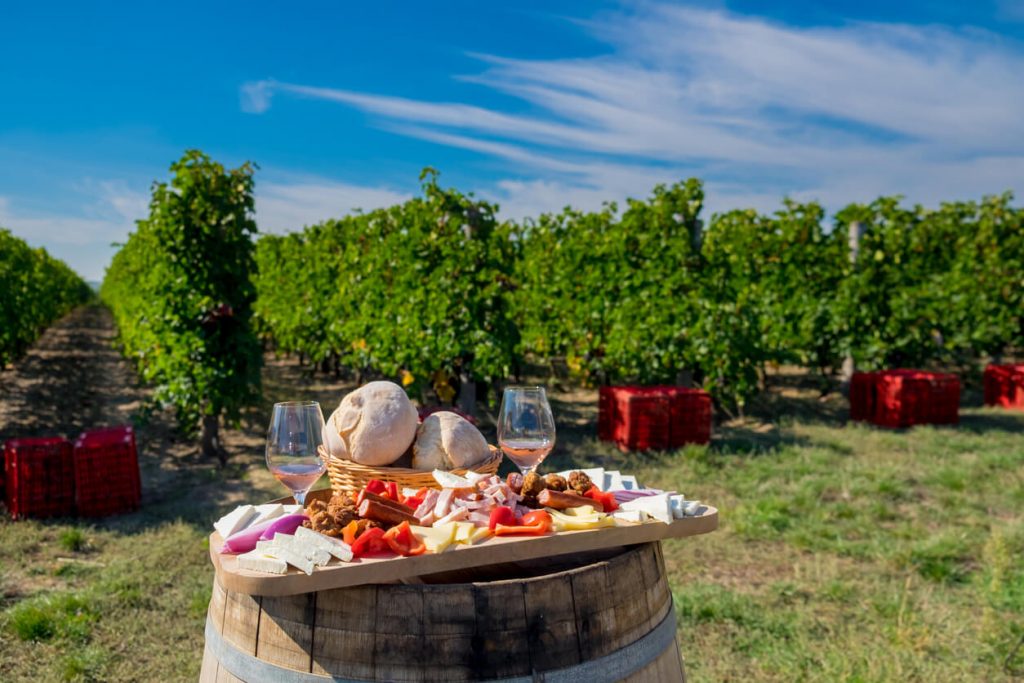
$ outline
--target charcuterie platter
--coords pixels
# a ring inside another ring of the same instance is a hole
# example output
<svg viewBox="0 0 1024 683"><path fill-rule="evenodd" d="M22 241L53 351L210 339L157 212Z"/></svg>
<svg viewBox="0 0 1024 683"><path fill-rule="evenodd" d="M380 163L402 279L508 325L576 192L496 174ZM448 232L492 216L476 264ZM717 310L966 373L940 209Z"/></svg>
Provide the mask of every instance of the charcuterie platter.
<svg viewBox="0 0 1024 683"><path fill-rule="evenodd" d="M597 466L542 474L537 468L554 446L554 423L542 387L507 388L498 423L500 451L489 444L468 417L441 409L421 418L401 387L385 381L372 382L347 395L326 423L316 402L276 403L267 442L267 465L278 480L295 493L294 498L258 505L242 504L216 521L209 547L220 585L229 591L258 596L287 596L369 584L427 582L453 574L472 575L480 568L499 572L502 565L571 560L575 554L613 552L617 548L710 532L718 526L717 510L676 492L645 487L634 476ZM502 477L497 473L503 452L521 470ZM331 490L308 491L325 470L330 472ZM405 458L410 468L397 466Z"/></svg>
<svg viewBox="0 0 1024 683"><path fill-rule="evenodd" d="M492 537L473 545L452 545L442 553L428 553L411 557L365 557L317 568L310 575L291 567L286 574L269 574L238 568L238 555L228 555L217 552L224 541L216 531L210 537L210 554L220 583L226 590L261 596L282 596L369 584L414 581L423 576L489 565L517 562L638 544L670 538L679 538L709 533L718 527L718 510L705 506L698 515L678 519L669 524L657 521L650 521L628 525L576 531L564 531L544 536L516 536Z"/></svg>

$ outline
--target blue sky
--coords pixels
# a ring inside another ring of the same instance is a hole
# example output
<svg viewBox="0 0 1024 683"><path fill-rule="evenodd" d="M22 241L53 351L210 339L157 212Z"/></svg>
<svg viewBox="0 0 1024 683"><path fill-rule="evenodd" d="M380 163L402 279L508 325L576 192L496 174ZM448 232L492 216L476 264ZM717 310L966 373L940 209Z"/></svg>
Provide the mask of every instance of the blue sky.
<svg viewBox="0 0 1024 683"><path fill-rule="evenodd" d="M928 204L1024 188L1024 0L986 2L712 2L448 2L434 3L135 3L25 3L4 8L0 61L0 225L56 254L91 279L100 279L114 248L146 211L149 187L186 148L198 147L227 164L257 161L257 221L263 231L282 232L350 211L390 204L416 192L418 171L427 164L442 170L442 181L497 201L509 218L647 194L653 185L695 175L705 179L712 212L748 205L770 211L785 196L822 201L829 209L890 193Z"/></svg>

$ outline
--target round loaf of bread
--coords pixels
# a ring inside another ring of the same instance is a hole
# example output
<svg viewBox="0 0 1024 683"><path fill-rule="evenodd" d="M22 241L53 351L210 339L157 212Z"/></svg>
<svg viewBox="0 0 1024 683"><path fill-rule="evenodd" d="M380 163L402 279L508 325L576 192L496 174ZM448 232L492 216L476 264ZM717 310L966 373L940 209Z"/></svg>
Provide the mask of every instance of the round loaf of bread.
<svg viewBox="0 0 1024 683"><path fill-rule="evenodd" d="M346 395L328 420L324 430L325 447L333 456L369 466L386 466L392 464L408 450L416 435L418 416L415 407L402 388L393 382L375 380Z"/></svg>
<svg viewBox="0 0 1024 683"><path fill-rule="evenodd" d="M490 454L486 439L475 426L458 414L446 411L440 411L427 416L419 427L413 447L412 468L421 470L470 468L486 460Z"/></svg>

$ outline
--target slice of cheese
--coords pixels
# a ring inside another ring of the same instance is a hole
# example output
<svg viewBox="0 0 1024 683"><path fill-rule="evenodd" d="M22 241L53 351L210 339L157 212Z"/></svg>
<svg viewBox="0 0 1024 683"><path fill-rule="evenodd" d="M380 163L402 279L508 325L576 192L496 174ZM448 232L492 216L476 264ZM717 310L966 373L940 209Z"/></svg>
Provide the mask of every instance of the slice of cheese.
<svg viewBox="0 0 1024 683"><path fill-rule="evenodd" d="M468 545L472 545L491 537L492 533L488 527L484 526L482 527L476 527L471 533L468 541Z"/></svg>
<svg viewBox="0 0 1024 683"><path fill-rule="evenodd" d="M249 525L259 524L284 515L285 513L283 504L264 504L255 506L257 514Z"/></svg>
<svg viewBox="0 0 1024 683"><path fill-rule="evenodd" d="M627 510L640 510L656 520L669 524L673 522L673 517L671 501L669 494L660 494L652 496L647 496L630 501L625 502L620 505L620 509Z"/></svg>
<svg viewBox="0 0 1024 683"><path fill-rule="evenodd" d="M299 513L303 511L303 506L298 504L288 504L283 506L284 510L284 514L294 514Z"/></svg>
<svg viewBox="0 0 1024 683"><path fill-rule="evenodd" d="M568 511L547 510L552 518L553 526L556 531L564 531L587 530L601 528L607 526L614 526L615 522L613 518L602 513L593 512L591 507L592 512L588 515L577 515L564 514Z"/></svg>
<svg viewBox="0 0 1024 683"><path fill-rule="evenodd" d="M258 550L254 550L238 556L238 567L245 570L275 574L283 574L287 573L287 564L284 560L269 556Z"/></svg>
<svg viewBox="0 0 1024 683"><path fill-rule="evenodd" d="M247 527L257 514L255 507L251 505L241 505L231 512L219 519L214 525L215 530L225 539Z"/></svg>
<svg viewBox="0 0 1024 683"><path fill-rule="evenodd" d="M312 574L314 566L313 561L294 551L271 540L272 541L258 541L256 550L275 558L282 560L299 569L308 575Z"/></svg>
<svg viewBox="0 0 1024 683"><path fill-rule="evenodd" d="M325 550L304 542L292 535L282 534L276 534L273 540L273 544L291 551L311 561L317 566L326 566L331 560L331 554Z"/></svg>
<svg viewBox="0 0 1024 683"><path fill-rule="evenodd" d="M352 560L353 555L350 546L342 541L322 534L305 527L297 527L294 537L304 543L307 543L323 550L340 560L348 562Z"/></svg>
<svg viewBox="0 0 1024 683"><path fill-rule="evenodd" d="M469 543L472 532L477 528L472 522L460 521L454 523L455 529L454 542L459 543Z"/></svg>
<svg viewBox="0 0 1024 683"><path fill-rule="evenodd" d="M440 525L431 527L411 526L410 528L414 534L423 542L429 552L436 553L444 552L455 540L456 527L454 523Z"/></svg>
<svg viewBox="0 0 1024 683"><path fill-rule="evenodd" d="M613 512L611 516L615 519L617 523L633 524L645 521L646 515L642 510L624 510L620 509Z"/></svg>
<svg viewBox="0 0 1024 683"><path fill-rule="evenodd" d="M589 505L582 505L570 508L560 511L563 514L578 517L588 517L594 515L596 512L596 507Z"/></svg>

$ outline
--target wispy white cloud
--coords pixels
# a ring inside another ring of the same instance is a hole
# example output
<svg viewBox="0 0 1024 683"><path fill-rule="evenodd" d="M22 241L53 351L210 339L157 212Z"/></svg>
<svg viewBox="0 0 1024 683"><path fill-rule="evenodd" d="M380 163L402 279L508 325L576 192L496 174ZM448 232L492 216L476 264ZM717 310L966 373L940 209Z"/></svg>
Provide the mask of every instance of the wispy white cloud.
<svg viewBox="0 0 1024 683"><path fill-rule="evenodd" d="M0 196L0 225L34 246L45 246L51 254L63 260L88 280L101 281L106 268L117 249L116 245L125 241L138 220L148 216L149 193L122 180L96 180L87 178L76 183L74 190L84 198L80 206L53 210L31 209L21 205L11 197ZM285 232L360 209L368 210L400 202L408 198L408 194L388 188L342 183L314 176L276 175L271 170L272 181L256 184L256 219L261 232Z"/></svg>
<svg viewBox="0 0 1024 683"><path fill-rule="evenodd" d="M409 194L384 187L364 186L306 177L296 181L257 183L256 198L257 221L261 231L275 233L294 231L330 218L338 218L357 209L366 211L395 204L409 198Z"/></svg>
<svg viewBox="0 0 1024 683"><path fill-rule="evenodd" d="M723 210L741 202L776 204L783 194L820 199L832 207L896 192L923 203L1021 188L1024 164L1024 48L982 30L854 22L830 27L796 27L732 13L641 2L584 24L611 48L607 54L590 58L533 60L480 55L481 73L456 78L523 100L529 113L511 113L466 102L438 102L303 84L262 81L244 85L249 111L266 111L274 94L332 101L370 114L379 126L399 134L476 152L504 162L512 178L477 190L502 202L511 216L578 202L593 209L603 200L644 193L654 184L690 175L706 177L711 207Z"/></svg>

